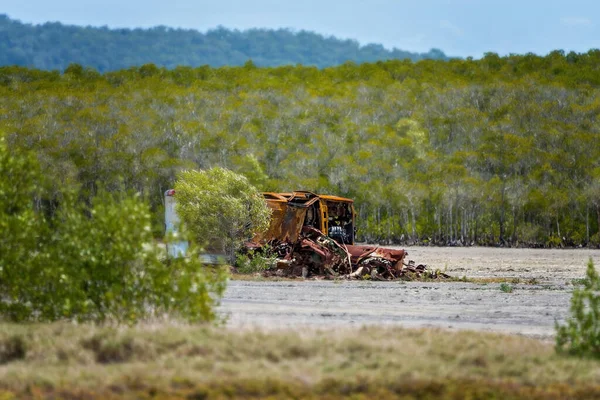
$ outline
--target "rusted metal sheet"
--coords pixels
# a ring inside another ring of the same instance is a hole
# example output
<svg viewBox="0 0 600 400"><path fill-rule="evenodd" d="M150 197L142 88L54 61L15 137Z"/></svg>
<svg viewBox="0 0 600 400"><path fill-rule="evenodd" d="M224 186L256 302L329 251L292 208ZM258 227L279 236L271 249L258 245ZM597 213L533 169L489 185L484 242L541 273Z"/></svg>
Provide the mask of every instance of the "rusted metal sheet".
<svg viewBox="0 0 600 400"><path fill-rule="evenodd" d="M316 195L304 202L293 201L295 197L293 193L262 193L268 206L272 211L272 215L270 225L267 231L263 234L256 237L251 241L255 244L263 244L274 242L274 241L295 243L299 238L302 228L305 224L311 206L320 200Z"/></svg>
<svg viewBox="0 0 600 400"><path fill-rule="evenodd" d="M399 250L386 248L382 248L377 246L357 245L348 245L347 248L352 258L353 264L358 264L369 257L376 257L385 259L393 263L396 270L400 270L403 262L408 253L404 250Z"/></svg>
<svg viewBox="0 0 600 400"><path fill-rule="evenodd" d="M271 223L267 231L260 237L254 239L261 243L270 242L274 240L278 240L284 242L297 242L306 214L306 209L303 209L295 207L290 207L287 203L273 202L266 202L272 211Z"/></svg>

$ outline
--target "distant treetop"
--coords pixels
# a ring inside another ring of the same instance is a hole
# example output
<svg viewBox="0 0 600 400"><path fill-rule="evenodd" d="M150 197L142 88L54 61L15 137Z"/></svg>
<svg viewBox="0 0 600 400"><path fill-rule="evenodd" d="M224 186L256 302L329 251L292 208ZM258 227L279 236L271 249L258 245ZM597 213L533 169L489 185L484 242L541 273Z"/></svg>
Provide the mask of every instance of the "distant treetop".
<svg viewBox="0 0 600 400"><path fill-rule="evenodd" d="M379 44L369 44L362 46L355 40L344 40L307 31L293 31L289 29L253 29L242 31L219 27L203 33L195 30L177 29L161 26L145 29L110 29L106 27L83 27L51 22L39 25L26 24L10 18L4 14L0 14L0 66L16 65L48 70L64 70L69 64L74 63L93 68L101 72L112 71L150 63L170 69L179 66L240 66L250 60L257 66L312 65L321 68L342 64L348 61L359 63L393 59L408 59L415 61L426 59L449 59L440 49L432 49L426 53L415 53L397 49L388 50Z"/></svg>

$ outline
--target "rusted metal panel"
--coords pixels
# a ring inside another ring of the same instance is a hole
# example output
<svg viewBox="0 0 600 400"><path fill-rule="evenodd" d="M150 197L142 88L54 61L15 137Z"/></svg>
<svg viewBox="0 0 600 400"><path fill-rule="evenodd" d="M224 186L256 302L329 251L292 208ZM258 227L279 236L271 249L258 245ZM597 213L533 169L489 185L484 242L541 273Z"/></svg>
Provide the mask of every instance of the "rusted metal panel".
<svg viewBox="0 0 600 400"><path fill-rule="evenodd" d="M357 265L369 257L373 258L374 257L380 258L388 261L392 263L395 271L400 271L405 258L408 253L404 250L389 249L376 246L360 245L348 245L347 248L351 256L352 262L353 264Z"/></svg>
<svg viewBox="0 0 600 400"><path fill-rule="evenodd" d="M265 198L267 204L272 212L271 221L268 230L264 233L252 239L254 243L265 244L274 241L289 242L293 243L297 241L306 217L307 209L303 207L299 207L289 203L286 198L269 196Z"/></svg>
<svg viewBox="0 0 600 400"><path fill-rule="evenodd" d="M295 243L299 237L303 226L307 224L308 220L307 216L315 211L316 206L318 206L319 198L316 194L309 192L277 193L268 192L263 195L268 206L272 211L272 215L270 225L266 232L254 238L252 242L256 244L266 244L274 241Z"/></svg>

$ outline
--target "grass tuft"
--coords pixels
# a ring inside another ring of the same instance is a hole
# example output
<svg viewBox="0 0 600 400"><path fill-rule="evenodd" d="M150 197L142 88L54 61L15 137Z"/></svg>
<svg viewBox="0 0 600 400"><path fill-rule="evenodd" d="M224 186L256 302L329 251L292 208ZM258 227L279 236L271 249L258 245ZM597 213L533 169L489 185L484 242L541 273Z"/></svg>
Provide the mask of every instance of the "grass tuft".
<svg viewBox="0 0 600 400"><path fill-rule="evenodd" d="M500 290L505 293L512 293L514 289L514 287L507 283L501 283L500 286Z"/></svg>
<svg viewBox="0 0 600 400"><path fill-rule="evenodd" d="M102 364L113 363L121 363L130 361L134 359L136 355L140 355L145 354L147 349L138 344L133 337L127 336L114 336L104 333L97 334L88 339L83 339L82 344L83 348L92 351L97 362Z"/></svg>
<svg viewBox="0 0 600 400"><path fill-rule="evenodd" d="M14 334L9 336L0 338L0 364L5 364L17 360L22 360L26 358L27 348L25 340L22 335Z"/></svg>

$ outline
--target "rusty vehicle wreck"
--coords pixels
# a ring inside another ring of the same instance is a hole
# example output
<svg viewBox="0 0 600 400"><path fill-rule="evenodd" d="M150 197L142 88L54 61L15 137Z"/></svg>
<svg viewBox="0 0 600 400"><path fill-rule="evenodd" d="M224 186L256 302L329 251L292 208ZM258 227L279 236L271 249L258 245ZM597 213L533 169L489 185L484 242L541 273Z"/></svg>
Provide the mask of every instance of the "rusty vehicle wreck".
<svg viewBox="0 0 600 400"><path fill-rule="evenodd" d="M377 280L410 279L414 277L426 277L431 279L448 278L445 274L407 260L408 253L404 250L399 250L369 245L355 245L356 225L356 215L353 199L327 195L319 195L305 190L287 193L262 193L272 213L270 225L265 233L256 236L244 246L249 254L268 252L276 258L275 264L263 273L268 276L341 278L339 279L370 279Z"/></svg>

